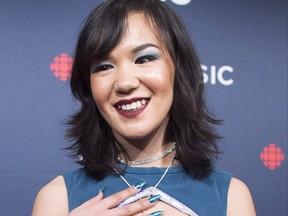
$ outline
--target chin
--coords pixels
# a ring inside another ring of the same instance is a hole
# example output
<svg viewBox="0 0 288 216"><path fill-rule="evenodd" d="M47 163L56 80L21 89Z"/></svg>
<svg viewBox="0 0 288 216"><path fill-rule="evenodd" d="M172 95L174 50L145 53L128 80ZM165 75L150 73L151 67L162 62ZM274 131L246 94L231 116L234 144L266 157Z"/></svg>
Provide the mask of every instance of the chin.
<svg viewBox="0 0 288 216"><path fill-rule="evenodd" d="M118 134L114 137L120 137L126 140L133 140L137 141L138 140L144 139L150 135L151 135L152 132L151 131L147 132L149 131L139 131L138 129L138 131L131 129L127 132L120 133L116 133Z"/></svg>

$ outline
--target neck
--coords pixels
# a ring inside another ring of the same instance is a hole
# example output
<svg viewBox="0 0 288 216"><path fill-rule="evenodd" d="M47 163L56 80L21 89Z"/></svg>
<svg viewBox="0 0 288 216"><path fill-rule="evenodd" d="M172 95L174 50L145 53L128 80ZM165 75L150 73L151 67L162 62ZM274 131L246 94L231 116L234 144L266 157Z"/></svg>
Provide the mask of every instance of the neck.
<svg viewBox="0 0 288 216"><path fill-rule="evenodd" d="M144 160L144 159L152 157L156 155L160 154L173 145L173 141L166 135L171 134L167 127L168 123L168 118L161 126L152 132L147 135L133 138L129 137L124 137L119 134L114 134L116 141L117 139L117 144L120 150L120 155L123 160L126 154L128 161ZM171 158L170 153L167 157L161 158L161 159L143 166L167 166L167 159Z"/></svg>
<svg viewBox="0 0 288 216"><path fill-rule="evenodd" d="M163 167L167 166L168 162L171 158L171 155L175 153L175 143L173 142L169 142L157 148L155 148L155 143L153 146L153 150L150 149L152 148L147 148L139 150L139 148L135 148L137 149L133 151L130 150L130 155L128 152L128 157L126 161L125 159L125 154L120 152L119 156L119 160L124 163L126 163L130 166L159 166ZM131 152L133 152L133 157L131 157Z"/></svg>

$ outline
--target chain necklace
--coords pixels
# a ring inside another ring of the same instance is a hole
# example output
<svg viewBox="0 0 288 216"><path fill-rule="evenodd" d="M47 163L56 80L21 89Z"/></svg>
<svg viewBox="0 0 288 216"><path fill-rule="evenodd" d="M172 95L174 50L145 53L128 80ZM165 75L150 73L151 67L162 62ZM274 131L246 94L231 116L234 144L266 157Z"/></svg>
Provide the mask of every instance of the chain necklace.
<svg viewBox="0 0 288 216"><path fill-rule="evenodd" d="M127 205L141 199L145 197L148 197L152 195L160 195L160 200L161 200L169 205L190 216L199 216L195 212L185 205L172 197L161 190L157 188L164 178L172 165L173 162L176 154L175 152L168 166L165 171L161 177L155 185L156 186L151 186L147 188L135 195L127 199L122 203L121 202L121 206ZM119 177L126 183L128 187L131 187L131 184L125 179L123 175L121 175L114 167L114 170Z"/></svg>
<svg viewBox="0 0 288 216"><path fill-rule="evenodd" d="M130 161L128 163L129 166L132 166L141 165L153 162L165 157L166 156L170 153L175 150L176 146L176 144L177 143L173 142L173 145L169 148L163 152L157 155L152 156L152 157L140 160ZM118 161L122 163L125 163L125 161L120 159L120 154L118 157Z"/></svg>
<svg viewBox="0 0 288 216"><path fill-rule="evenodd" d="M161 177L155 185L154 188L158 188L157 187L161 182L166 175L172 164L174 160L175 154L177 153L174 153L174 154L171 161L170 162L168 166L165 171ZM131 187L131 186L127 180L125 179L123 175L121 175L114 167L114 170L125 183L130 187Z"/></svg>

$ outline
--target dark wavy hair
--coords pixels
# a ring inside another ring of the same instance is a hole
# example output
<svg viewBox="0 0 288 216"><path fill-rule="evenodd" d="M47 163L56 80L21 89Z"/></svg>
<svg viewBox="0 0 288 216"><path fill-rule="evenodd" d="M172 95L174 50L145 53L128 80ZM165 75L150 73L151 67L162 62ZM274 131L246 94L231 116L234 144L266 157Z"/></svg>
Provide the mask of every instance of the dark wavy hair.
<svg viewBox="0 0 288 216"><path fill-rule="evenodd" d="M75 98L80 101L81 107L67 122L67 135L71 143L70 149L75 157L81 155L82 159L78 161L90 174L98 180L104 179L117 165L118 150L111 129L100 113L93 99L90 84L90 68L93 63L106 58L122 39L127 26L127 18L130 13L143 13L153 27L157 38L167 49L172 59L176 69L174 82L174 96L167 130L171 133L170 137L177 143L176 151L177 157L187 172L192 173L194 177L200 179L209 175L213 169L215 160L219 152L216 142L220 137L211 126L222 123L210 113L205 104L204 93L204 86L200 62L186 30L179 17L164 3L158 0L106 0L95 9L88 17L79 36L76 48L70 83L72 92Z"/></svg>

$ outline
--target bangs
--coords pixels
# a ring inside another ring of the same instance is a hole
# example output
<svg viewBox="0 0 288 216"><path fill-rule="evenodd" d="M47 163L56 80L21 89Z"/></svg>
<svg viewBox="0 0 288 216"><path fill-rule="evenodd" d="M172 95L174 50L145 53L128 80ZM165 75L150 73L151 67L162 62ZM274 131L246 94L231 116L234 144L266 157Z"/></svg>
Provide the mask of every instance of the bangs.
<svg viewBox="0 0 288 216"><path fill-rule="evenodd" d="M151 28L160 44L167 49L174 62L175 56L173 47L172 36L173 34L170 25L172 23L167 20L167 11L163 10L164 9L157 4L162 4L161 2L149 1L133 1L106 1L88 17L87 22L84 27L83 35L87 35L84 39L84 55L90 71L90 67L94 64L108 57L111 52L122 40L124 38L127 27L127 22L129 14L136 13L144 14L147 23Z"/></svg>
<svg viewBox="0 0 288 216"><path fill-rule="evenodd" d="M94 64L108 57L110 53L121 41L126 30L127 23L127 19L126 14L116 10L111 10L112 11L110 14L104 13L91 14L91 16L95 15L94 16L90 23L89 22L86 29L89 33L86 40L86 44L84 44L86 55L87 64L90 72L90 67Z"/></svg>

